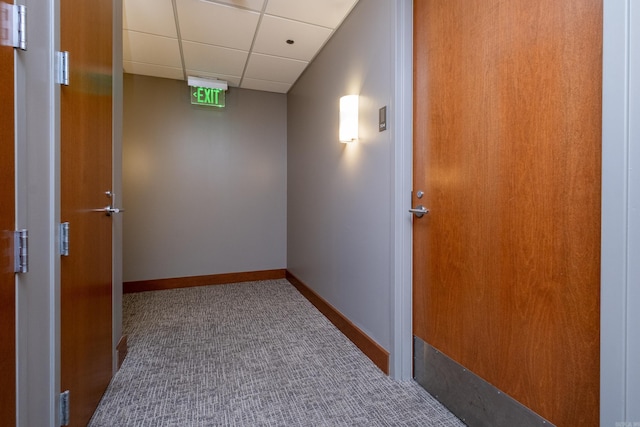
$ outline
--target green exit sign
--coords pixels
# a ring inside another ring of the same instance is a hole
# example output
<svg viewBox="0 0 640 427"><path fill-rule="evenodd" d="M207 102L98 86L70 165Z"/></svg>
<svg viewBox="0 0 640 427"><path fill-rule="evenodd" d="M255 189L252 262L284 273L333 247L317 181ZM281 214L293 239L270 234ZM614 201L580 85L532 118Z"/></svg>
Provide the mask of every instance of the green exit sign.
<svg viewBox="0 0 640 427"><path fill-rule="evenodd" d="M198 87L190 87L191 95L191 104L198 105L220 107L225 107L225 91L221 89L214 88Z"/></svg>

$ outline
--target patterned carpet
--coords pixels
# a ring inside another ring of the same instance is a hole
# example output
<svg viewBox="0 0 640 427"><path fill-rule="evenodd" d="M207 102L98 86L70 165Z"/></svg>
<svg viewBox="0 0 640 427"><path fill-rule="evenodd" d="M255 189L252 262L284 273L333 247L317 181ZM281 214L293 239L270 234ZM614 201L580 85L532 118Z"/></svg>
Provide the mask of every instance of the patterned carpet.
<svg viewBox="0 0 640 427"><path fill-rule="evenodd" d="M286 280L275 280L124 295L124 331L128 335L129 353L120 371L115 375L89 426L360 426L465 426L414 382L398 382L387 377L347 339Z"/></svg>

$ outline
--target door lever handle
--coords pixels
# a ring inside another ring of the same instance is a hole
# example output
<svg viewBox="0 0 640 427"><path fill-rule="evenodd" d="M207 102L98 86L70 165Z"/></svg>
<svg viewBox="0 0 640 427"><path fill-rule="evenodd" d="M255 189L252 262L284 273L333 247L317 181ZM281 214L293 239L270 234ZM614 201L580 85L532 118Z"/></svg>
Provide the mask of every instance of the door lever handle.
<svg viewBox="0 0 640 427"><path fill-rule="evenodd" d="M111 216L113 214L124 212L124 209L114 208L108 206L105 208L106 214L107 216Z"/></svg>
<svg viewBox="0 0 640 427"><path fill-rule="evenodd" d="M407 210L411 213L415 214L416 217L419 218L423 217L424 215L429 213L429 209L425 208L423 205L419 205L415 208L414 208Z"/></svg>
<svg viewBox="0 0 640 427"><path fill-rule="evenodd" d="M105 192L105 195L111 200L109 205L103 209L97 211L102 211L106 213L106 216L110 216L113 214L124 212L124 209L121 209L112 207L112 204L115 204L115 192L114 194L111 190Z"/></svg>
<svg viewBox="0 0 640 427"><path fill-rule="evenodd" d="M104 208L100 209L96 209L92 211L99 212L105 212L106 216L110 216L113 214L121 213L124 212L124 209L114 208L109 205Z"/></svg>

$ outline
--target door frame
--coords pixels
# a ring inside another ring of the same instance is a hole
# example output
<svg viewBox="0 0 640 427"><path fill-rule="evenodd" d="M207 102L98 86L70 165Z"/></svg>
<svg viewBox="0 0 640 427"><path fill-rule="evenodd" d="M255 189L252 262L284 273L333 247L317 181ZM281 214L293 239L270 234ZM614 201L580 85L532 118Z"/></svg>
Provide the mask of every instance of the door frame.
<svg viewBox="0 0 640 427"><path fill-rule="evenodd" d="M59 87L54 82L54 52L59 49L58 30L59 0L36 6L34 2L19 0L28 7L28 50L17 55L16 66L16 136L17 140L16 161L16 227L29 229L29 272L17 276L17 426L56 426L58 418L57 406L59 382L59 259L57 247L57 226L59 219Z"/></svg>
<svg viewBox="0 0 640 427"><path fill-rule="evenodd" d="M60 260L58 248L58 226L60 218L60 87L55 82L55 52L59 50L60 16L60 0L55 0L32 8L29 0L17 0L18 4L26 4L29 9L28 26L28 51L17 55L16 62L16 226L29 229L30 250L30 272L17 278L17 425L27 427L33 425L57 427L59 418L60 362ZM114 12L121 26L122 0L114 0ZM121 71L122 47L114 52L114 67ZM114 111L122 112L121 98L119 106L114 100ZM121 144L121 137L114 137L114 144ZM116 322L121 318L114 316L114 331ZM121 28L117 36L122 37ZM121 329L121 319L117 327Z"/></svg>
<svg viewBox="0 0 640 427"><path fill-rule="evenodd" d="M393 82L392 80L394 98L391 104L392 111L394 172L393 181L392 231L393 241L391 270L392 296L392 350L390 356L390 374L392 378L406 381L412 379L413 366L412 289L412 216L407 212L411 207L411 194L413 182L413 122L412 118L413 104L413 0L399 0L395 2L393 23L395 30Z"/></svg>
<svg viewBox="0 0 640 427"><path fill-rule="evenodd" d="M630 360L636 360L640 350L640 330L631 326L640 323L640 288L640 267L631 260L640 258L640 222L637 214L640 203L640 173L640 153L637 145L640 132L640 79L637 74L640 69L640 43L630 43L640 30L640 8L631 9L632 0L604 0L603 69L602 223L601 296L601 379L600 425L613 426L621 422L640 422L640 408L631 403L640 401L640 368ZM634 135L636 147L631 146Z"/></svg>
<svg viewBox="0 0 640 427"><path fill-rule="evenodd" d="M631 150L631 135L640 136L640 74L628 72L630 64L636 70L640 69L640 43L631 44L631 35L640 33L640 8L631 9L632 0L603 0L604 14L603 40L603 135L602 192L601 325L601 385L600 420L602 425L612 426L621 421L640 422L640 409L630 403L640 401L640 368L628 362L640 353L640 330L630 328L640 322L640 289L632 288L633 283L640 283L640 266L630 261L640 258L640 221L631 215L632 208L637 212L640 206L640 149ZM412 189L412 155L413 151L412 124L412 53L413 0L405 0L396 5L395 99L394 164L394 265L393 278L393 351L391 355L391 374L395 379L408 380L412 377L413 354L412 350L412 232L410 216L407 212L410 206L409 196ZM633 170L636 175L632 178L624 170Z"/></svg>
<svg viewBox="0 0 640 427"><path fill-rule="evenodd" d="M122 31L123 21L123 0L113 0L113 73L112 88L113 92L112 105L112 133L113 137L112 144L112 190L116 195L115 206L122 208L123 185L122 180L122 140L123 118L123 35ZM122 319L123 277L123 220L122 215L114 215L113 220L112 249L112 319L113 375L117 372L119 359L118 346L123 335Z"/></svg>

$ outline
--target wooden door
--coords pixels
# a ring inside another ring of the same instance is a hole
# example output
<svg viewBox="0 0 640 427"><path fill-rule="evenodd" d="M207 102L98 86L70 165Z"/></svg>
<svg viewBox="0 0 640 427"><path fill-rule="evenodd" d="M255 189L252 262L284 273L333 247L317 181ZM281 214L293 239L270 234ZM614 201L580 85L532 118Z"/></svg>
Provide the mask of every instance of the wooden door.
<svg viewBox="0 0 640 427"><path fill-rule="evenodd" d="M431 213L414 220L414 335L558 426L598 426L599 415L599 319L602 20L602 0L421 0L414 3L414 100L414 205L423 204ZM420 190L425 194L419 201L415 195Z"/></svg>
<svg viewBox="0 0 640 427"><path fill-rule="evenodd" d="M2 393L0 400L0 419L7 420L9 425L15 424L16 415L15 411L16 401L15 326L15 281L13 263L13 231L15 227L15 171L14 148L15 144L14 131L14 48L0 44L0 111L0 350L0 389Z"/></svg>
<svg viewBox="0 0 640 427"><path fill-rule="evenodd" d="M61 259L61 388L70 392L70 426L83 426L87 424L110 380L112 372L112 248L112 221L102 210L111 203L106 194L112 187L112 0L62 0L61 5L61 50L69 52L70 84L61 88L61 220L69 223L69 255Z"/></svg>

